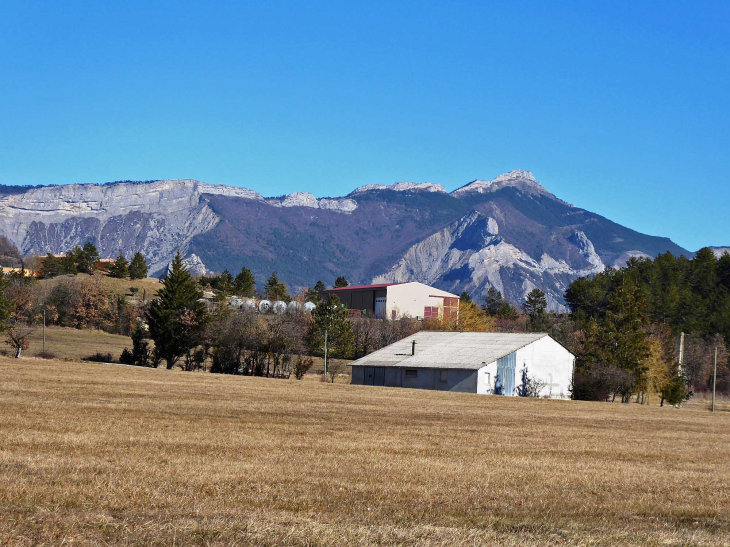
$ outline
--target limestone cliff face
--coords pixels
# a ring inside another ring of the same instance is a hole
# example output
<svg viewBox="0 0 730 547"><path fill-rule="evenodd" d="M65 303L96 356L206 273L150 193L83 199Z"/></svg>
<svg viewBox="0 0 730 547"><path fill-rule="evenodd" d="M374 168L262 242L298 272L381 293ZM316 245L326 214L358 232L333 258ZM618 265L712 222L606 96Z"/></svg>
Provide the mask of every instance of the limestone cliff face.
<svg viewBox="0 0 730 547"><path fill-rule="evenodd" d="M209 184L190 179L182 179L139 183L116 183L101 185L72 185L31 189L24 193L5 196L0 199L0 234L4 235L25 254L60 253L91 240L96 244L102 257L116 257L120 252L128 256L140 251L147 259L152 273L164 269L178 248L185 254L192 238L214 228L220 219L209 206L206 195L240 198L280 207L303 207L318 208L348 213L357 208L357 202L351 199L317 199L310 193L295 193L280 199L265 199L257 192L243 188Z"/></svg>
<svg viewBox="0 0 730 547"><path fill-rule="evenodd" d="M138 251L146 255L151 271L162 269L178 247L184 252L193 236L214 228L219 219L209 207L202 194L224 192L252 199L262 199L259 195L249 190L213 186L190 180L165 180L151 183L123 183L104 185L73 185L32 189L23 194L7 196L0 200L0 232L27 254L59 253L90 240L96 242L102 257L113 257L122 251L128 256Z"/></svg>
<svg viewBox="0 0 730 547"><path fill-rule="evenodd" d="M458 293L465 291L475 295L482 294L487 287L494 287L512 302L522 302L530 291L536 287L546 292L550 309L563 310L563 294L569 283L575 278L602 271L605 267L590 241L583 232L573 231L566 240L578 250L573 257L555 258L546 253L539 257L533 257L500 237L498 223L495 219L476 212L471 212L462 218L408 249L404 256L388 272L373 278L374 283L417 281Z"/></svg>

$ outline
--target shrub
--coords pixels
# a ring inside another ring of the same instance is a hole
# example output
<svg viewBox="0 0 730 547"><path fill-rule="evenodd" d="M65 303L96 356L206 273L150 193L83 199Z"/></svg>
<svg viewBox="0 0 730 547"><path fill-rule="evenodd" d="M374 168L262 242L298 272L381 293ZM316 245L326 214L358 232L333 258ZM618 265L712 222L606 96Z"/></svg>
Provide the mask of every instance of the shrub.
<svg viewBox="0 0 730 547"><path fill-rule="evenodd" d="M57 355L47 350L46 351L42 351L36 354L35 357L45 359L55 359Z"/></svg>
<svg viewBox="0 0 730 547"><path fill-rule="evenodd" d="M297 360L295 364L294 371L295 376L297 380L301 380L308 371L313 365L313 361L311 357L303 357L300 355Z"/></svg>
<svg viewBox="0 0 730 547"><path fill-rule="evenodd" d="M83 358L82 360L86 361L95 362L104 362L108 363L110 362L114 362L113 354L107 353L98 352L91 355Z"/></svg>
<svg viewBox="0 0 730 547"><path fill-rule="evenodd" d="M134 363L134 357L132 352L127 348L125 348L122 352L119 358L119 362L123 364L129 365L133 365Z"/></svg>

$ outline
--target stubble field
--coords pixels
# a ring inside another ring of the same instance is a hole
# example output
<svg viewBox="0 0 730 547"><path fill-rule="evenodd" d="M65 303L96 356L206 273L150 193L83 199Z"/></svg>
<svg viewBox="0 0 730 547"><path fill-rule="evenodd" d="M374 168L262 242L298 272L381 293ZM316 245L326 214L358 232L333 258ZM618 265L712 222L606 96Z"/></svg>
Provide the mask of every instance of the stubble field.
<svg viewBox="0 0 730 547"><path fill-rule="evenodd" d="M730 544L730 411L710 415L702 403L680 409L507 398L319 383L313 378L297 381L176 372L86 363L0 358L0 545L63 544L383 544L637 544Z"/></svg>

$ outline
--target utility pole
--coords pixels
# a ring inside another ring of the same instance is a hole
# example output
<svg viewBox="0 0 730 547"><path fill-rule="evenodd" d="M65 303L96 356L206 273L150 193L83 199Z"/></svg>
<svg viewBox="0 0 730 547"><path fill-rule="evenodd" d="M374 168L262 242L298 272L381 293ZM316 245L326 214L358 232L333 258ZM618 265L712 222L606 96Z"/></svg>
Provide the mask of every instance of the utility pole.
<svg viewBox="0 0 730 547"><path fill-rule="evenodd" d="M325 383L327 379L327 350L328 332L326 328L325 330L324 343L324 373Z"/></svg>
<svg viewBox="0 0 730 547"><path fill-rule="evenodd" d="M716 346L715 350L714 359L713 386L712 403L712 412L715 413L716 393L716 383L717 363L718 349Z"/></svg>
<svg viewBox="0 0 730 547"><path fill-rule="evenodd" d="M43 353L45 357L46 347L46 311L44 308L43 313Z"/></svg>
<svg viewBox="0 0 730 547"><path fill-rule="evenodd" d="M683 361L684 352L685 338L685 334L686 333L682 332L680 338L679 360L679 366L680 372L682 371Z"/></svg>

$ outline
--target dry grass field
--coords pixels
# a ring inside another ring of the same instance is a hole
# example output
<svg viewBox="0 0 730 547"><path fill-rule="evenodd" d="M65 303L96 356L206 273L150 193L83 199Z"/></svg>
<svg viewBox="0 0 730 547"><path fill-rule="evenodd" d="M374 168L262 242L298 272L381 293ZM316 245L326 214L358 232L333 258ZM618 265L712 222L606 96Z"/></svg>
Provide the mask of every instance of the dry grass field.
<svg viewBox="0 0 730 547"><path fill-rule="evenodd" d="M105 353L111 353L117 359L125 347L131 348L132 344L130 337L107 333L101 330L68 328L53 326L47 326L46 331L46 350L54 354L58 359L78 361L98 352ZM30 346L26 353L29 356L34 356L42 351L43 345L42 340L43 334L42 327L37 327L30 336ZM7 353L11 351L9 347L3 346Z"/></svg>
<svg viewBox="0 0 730 547"><path fill-rule="evenodd" d="M118 294L123 294L131 298L140 299L144 298L149 301L154 297L161 286L158 278L147 278L135 280L113 278L99 272L99 277L107 288L111 291ZM51 287L66 280L83 280L91 277L87 274L80 273L72 275L63 275L48 279L39 279L38 284L42 287Z"/></svg>
<svg viewBox="0 0 730 547"><path fill-rule="evenodd" d="M297 545L392 544L445 545L498 543L516 545L575 544L611 545L730 544L730 411L709 414L704 403L681 409L507 398L319 383L313 377L303 381L209 375L86 363L0 358L0 545L121 544L200 545L217 544Z"/></svg>

